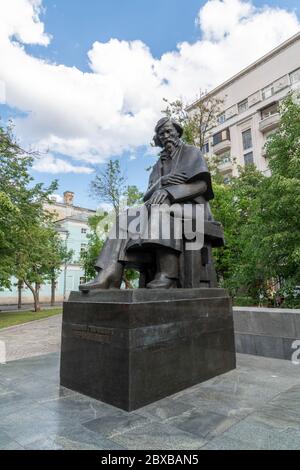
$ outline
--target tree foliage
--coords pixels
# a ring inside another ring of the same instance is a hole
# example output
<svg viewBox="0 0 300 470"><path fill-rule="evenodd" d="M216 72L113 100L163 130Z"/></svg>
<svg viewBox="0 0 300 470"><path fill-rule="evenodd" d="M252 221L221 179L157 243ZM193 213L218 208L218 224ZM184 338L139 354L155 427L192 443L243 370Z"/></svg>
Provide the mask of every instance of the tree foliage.
<svg viewBox="0 0 300 470"><path fill-rule="evenodd" d="M88 280L93 278L95 274L95 268L94 270L95 261L99 255L104 243L105 237L105 232L99 233L98 227L100 222L107 216L107 212L100 215L98 214L92 216L88 219L88 223L90 230L87 236L88 240L88 245L86 251L83 252L81 256L81 261L84 271L86 280Z"/></svg>
<svg viewBox="0 0 300 470"><path fill-rule="evenodd" d="M14 139L11 129L1 127L0 132L0 203L1 207L0 224L0 286L8 288L12 287L12 277L26 285L32 292L36 310L40 309L38 295L41 284L48 281L57 272L66 255L64 247L54 225L52 215L44 210L44 203L51 203L50 196L57 187L55 180L48 188L39 183L35 184L30 174L30 170L35 156L24 151Z"/></svg>
<svg viewBox="0 0 300 470"><path fill-rule="evenodd" d="M126 178L121 169L119 160L109 160L104 169L103 170L99 170L93 181L91 183L91 193L95 199L103 203L111 204L116 213L118 213L120 206L121 200L124 196L126 189Z"/></svg>
<svg viewBox="0 0 300 470"><path fill-rule="evenodd" d="M300 220L299 216L300 198L300 115L299 96L292 92L282 103L280 107L281 120L279 128L268 140L266 146L266 154L271 172L271 176L263 180L258 200L253 212L253 234L251 246L255 250L257 263L262 270L265 278L274 278L278 280L281 286L291 284L300 284Z"/></svg>
<svg viewBox="0 0 300 470"><path fill-rule="evenodd" d="M112 208L117 216L122 208L141 204L143 199L143 194L136 185L127 185L127 179L121 169L119 160L109 160L104 169L99 171L91 184L91 192L95 199L97 199L101 208L101 203L108 203ZM104 221L109 214L104 212L103 214L98 214L89 218L90 233L88 236L88 246L86 252L82 254L82 264L85 271L85 277L89 279L93 278L95 272L94 267L95 261L99 254L103 246L107 233ZM126 269L124 273L123 279L127 287L131 287L131 282L136 279L137 275L135 271L131 269Z"/></svg>
<svg viewBox="0 0 300 470"><path fill-rule="evenodd" d="M224 223L226 235L229 235L227 242L228 248L232 253L236 253L236 243L229 237L233 227L238 227L238 255L236 263L230 261L228 268L228 282L235 292L242 290L256 299L261 295L269 296L272 289L283 291L291 290L291 286L300 285L300 220L299 216L300 196L300 108L295 95L291 94L282 103L280 108L281 118L280 126L274 134L270 136L266 144L266 153L271 176L267 177L248 167L241 171L238 178L233 179L230 188L234 199L238 204L238 210L235 214L233 223L226 225L226 220L220 220ZM218 212L217 206L215 212L216 216Z"/></svg>

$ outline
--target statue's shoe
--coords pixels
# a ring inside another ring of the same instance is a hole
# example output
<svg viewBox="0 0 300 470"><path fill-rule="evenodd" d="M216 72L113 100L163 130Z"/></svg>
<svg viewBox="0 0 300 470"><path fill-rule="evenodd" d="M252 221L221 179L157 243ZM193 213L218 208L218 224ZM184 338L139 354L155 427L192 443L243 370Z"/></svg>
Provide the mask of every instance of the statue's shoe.
<svg viewBox="0 0 300 470"><path fill-rule="evenodd" d="M178 286L178 281L175 279L171 279L161 273L161 274L156 275L154 280L150 282L146 285L146 288L153 289L164 289L177 288Z"/></svg>
<svg viewBox="0 0 300 470"><path fill-rule="evenodd" d="M79 285L79 290L83 292L89 292L90 290L101 289L111 289L115 288L119 289L121 284L121 278L120 273L115 270L111 270L111 272L106 272L100 271L98 275L97 275L95 279L87 283ZM121 274L122 276L122 271Z"/></svg>
<svg viewBox="0 0 300 470"><path fill-rule="evenodd" d="M100 282L96 279L94 280L84 284L79 285L79 290L83 292L89 292L90 290L99 289L108 289L109 287L107 282Z"/></svg>

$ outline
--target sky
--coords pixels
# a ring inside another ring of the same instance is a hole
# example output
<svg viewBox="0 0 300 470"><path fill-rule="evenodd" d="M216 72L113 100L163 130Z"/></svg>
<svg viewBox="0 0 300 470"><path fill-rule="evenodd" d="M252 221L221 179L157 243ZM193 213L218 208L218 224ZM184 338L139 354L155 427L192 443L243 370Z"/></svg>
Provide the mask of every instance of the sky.
<svg viewBox="0 0 300 470"><path fill-rule="evenodd" d="M211 89L260 57L300 30L300 11L299 0L256 0L252 2L243 0L84 0L0 0L0 114L2 121L13 120L16 135L23 147L39 150L40 155L31 172L36 180L48 184L55 178L59 183L58 196L66 190L75 191L75 204L95 208L98 202L89 196L89 183L110 158L119 158L129 184L136 184L141 190L146 188L148 176L146 168L153 164L157 151L150 146L154 127L164 107L163 97L171 99L182 98L187 102L193 101L199 91Z"/></svg>

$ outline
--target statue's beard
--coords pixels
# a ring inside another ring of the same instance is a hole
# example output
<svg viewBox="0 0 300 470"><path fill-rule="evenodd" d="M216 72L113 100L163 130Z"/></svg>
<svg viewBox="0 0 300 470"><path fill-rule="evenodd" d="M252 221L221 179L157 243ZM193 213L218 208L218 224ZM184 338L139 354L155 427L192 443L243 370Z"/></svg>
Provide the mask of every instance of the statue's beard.
<svg viewBox="0 0 300 470"><path fill-rule="evenodd" d="M168 154L172 154L175 149L178 145L179 143L179 139L171 138L165 143L164 147L166 151Z"/></svg>

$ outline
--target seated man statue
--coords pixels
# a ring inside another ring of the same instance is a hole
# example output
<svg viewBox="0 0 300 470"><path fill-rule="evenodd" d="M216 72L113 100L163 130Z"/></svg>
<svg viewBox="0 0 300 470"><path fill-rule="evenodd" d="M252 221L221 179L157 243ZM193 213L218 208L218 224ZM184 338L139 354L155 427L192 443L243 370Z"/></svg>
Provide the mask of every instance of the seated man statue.
<svg viewBox="0 0 300 470"><path fill-rule="evenodd" d="M200 249L188 252L184 237L180 239L173 236L167 238L160 236L154 239L148 237L135 239L129 235L121 238L107 239L95 264L97 275L93 281L80 286L81 291L86 292L92 289L99 289L120 288L123 274L124 267L132 267L140 271L140 287L156 289L165 289L181 287L216 287L216 277L212 262L211 251L212 246L223 246L223 231L219 223L213 220L208 201L214 197L212 188L211 179L205 160L201 152L197 147L183 143L181 139L183 128L167 116L159 120L155 128L154 143L162 148L159 158L152 170L149 180L149 185L144 197L144 203L149 215L149 223L153 222L150 209L162 205L172 205L176 204L180 207L187 204L194 206L202 204L204 216L204 242Z"/></svg>

